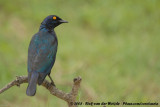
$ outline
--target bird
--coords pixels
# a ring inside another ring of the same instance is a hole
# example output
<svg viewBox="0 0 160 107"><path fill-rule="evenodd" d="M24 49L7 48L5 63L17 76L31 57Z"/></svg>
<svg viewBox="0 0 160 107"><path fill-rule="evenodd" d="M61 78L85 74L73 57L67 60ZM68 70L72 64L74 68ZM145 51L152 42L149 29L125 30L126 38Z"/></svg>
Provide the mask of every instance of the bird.
<svg viewBox="0 0 160 107"><path fill-rule="evenodd" d="M27 95L30 96L35 96L37 84L40 85L42 84L46 76L48 75L49 79L50 77L51 83L54 87L55 85L50 75L51 71L56 59L56 55L58 46L58 42L56 34L54 30L57 26L63 23L68 23L68 21L66 21L55 15L49 15L43 20L39 28L39 30L32 38L29 45L28 52L28 60L27 64L28 78L28 86L26 92Z"/></svg>

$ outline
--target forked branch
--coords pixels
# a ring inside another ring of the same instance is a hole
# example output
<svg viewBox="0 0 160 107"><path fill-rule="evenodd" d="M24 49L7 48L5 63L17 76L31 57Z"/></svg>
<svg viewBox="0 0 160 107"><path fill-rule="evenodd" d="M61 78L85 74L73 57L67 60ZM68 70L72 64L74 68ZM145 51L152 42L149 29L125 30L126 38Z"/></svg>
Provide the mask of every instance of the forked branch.
<svg viewBox="0 0 160 107"><path fill-rule="evenodd" d="M76 77L78 78L74 78L73 83L74 81L71 92L70 93L66 93L60 90L51 84L49 81L45 80L44 81L42 84L42 86L46 87L46 89L48 89L52 95L53 95L67 102L69 107L76 107L76 105L74 105L75 100L76 102L76 97L78 93L78 91L80 87L81 79L82 81L81 77ZM11 82L6 85L6 86L1 89L0 90L0 94L2 93L13 86L18 85L16 86L20 86L20 84L27 83L28 83L28 77L26 76L17 76L17 78Z"/></svg>

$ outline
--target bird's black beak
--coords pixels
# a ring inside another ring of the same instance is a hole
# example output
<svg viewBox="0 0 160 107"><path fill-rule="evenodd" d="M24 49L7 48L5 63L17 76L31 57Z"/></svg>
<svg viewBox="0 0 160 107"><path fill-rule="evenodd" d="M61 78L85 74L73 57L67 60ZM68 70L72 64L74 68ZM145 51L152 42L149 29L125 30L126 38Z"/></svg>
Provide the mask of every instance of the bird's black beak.
<svg viewBox="0 0 160 107"><path fill-rule="evenodd" d="M63 20L59 20L60 23L68 23L68 21Z"/></svg>

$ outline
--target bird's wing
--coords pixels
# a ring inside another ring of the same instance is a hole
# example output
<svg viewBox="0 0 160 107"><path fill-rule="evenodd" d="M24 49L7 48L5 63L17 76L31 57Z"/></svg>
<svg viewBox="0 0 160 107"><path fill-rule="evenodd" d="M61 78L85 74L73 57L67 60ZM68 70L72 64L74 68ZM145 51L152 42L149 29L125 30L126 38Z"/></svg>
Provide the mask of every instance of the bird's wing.
<svg viewBox="0 0 160 107"><path fill-rule="evenodd" d="M30 72L34 71L43 73L47 73L48 70L47 70L50 66L50 64L51 66L53 62L54 63L57 50L57 42L56 38L55 38L52 36L47 36L49 37L53 37L51 38L40 38L38 34L36 34L32 39L29 47L28 54L28 71Z"/></svg>

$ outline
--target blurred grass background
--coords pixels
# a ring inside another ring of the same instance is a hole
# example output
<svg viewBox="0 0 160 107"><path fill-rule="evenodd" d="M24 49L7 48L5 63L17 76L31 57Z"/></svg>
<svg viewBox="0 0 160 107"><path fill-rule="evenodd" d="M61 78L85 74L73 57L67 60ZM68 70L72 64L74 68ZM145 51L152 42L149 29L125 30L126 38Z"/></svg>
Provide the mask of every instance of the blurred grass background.
<svg viewBox="0 0 160 107"><path fill-rule="evenodd" d="M73 0L68 1L64 0L50 0L46 1L42 0L16 0L12 1L8 0L1 0L0 3L0 79L0 89L6 84L14 79L18 75L27 75L27 52L29 43L32 36L38 31L40 24L45 17L52 14L58 15L63 19L69 21L69 23L61 25L55 29L59 42L57 57L56 62L52 70L51 75L55 82L57 87L66 92L70 92L73 78L80 75L83 79L77 100L83 102L87 101L100 102L116 101L123 102L121 101L135 102L159 102L160 96L159 97L160 89L160 38L160 0L81 0L77 1ZM38 86L36 95L33 97L29 97L25 95L27 84L23 84L20 88L14 87L8 90L0 95L0 106L11 107L45 107L51 107L55 105L58 107L63 107L68 105L65 102L51 95L44 87Z"/></svg>

